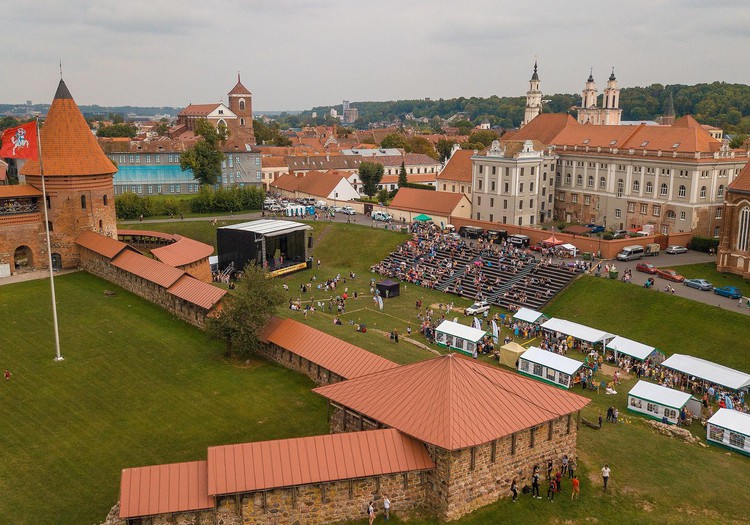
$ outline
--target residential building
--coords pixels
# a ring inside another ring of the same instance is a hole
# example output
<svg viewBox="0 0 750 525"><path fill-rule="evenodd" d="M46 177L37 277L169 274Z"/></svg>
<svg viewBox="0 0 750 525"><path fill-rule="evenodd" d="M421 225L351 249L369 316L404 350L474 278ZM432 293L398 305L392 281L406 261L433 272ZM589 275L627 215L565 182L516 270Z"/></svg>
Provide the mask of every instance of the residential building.
<svg viewBox="0 0 750 525"><path fill-rule="evenodd" d="M401 188L393 199L388 209L395 221L402 221L411 222L417 215L424 214L430 216L435 224L448 224L452 216L463 218L471 218L471 202L464 194L409 188Z"/></svg>
<svg viewBox="0 0 750 525"><path fill-rule="evenodd" d="M475 150L462 150L458 144L454 144L450 157L444 168L437 177L437 190L443 192L463 193L471 200L472 180L472 157L479 153Z"/></svg>
<svg viewBox="0 0 750 525"><path fill-rule="evenodd" d="M519 226L539 224L552 219L555 180L554 173L557 156L547 147L538 141L528 140L520 141L496 140L485 155L475 155L471 157L472 169L472 219Z"/></svg>
<svg viewBox="0 0 750 525"><path fill-rule="evenodd" d="M271 191L277 192L284 196L295 199L300 198L313 198L317 200L350 201L357 199L360 195L349 182L346 173L331 170L327 172L311 171L303 175L285 174L276 179L270 186Z"/></svg>

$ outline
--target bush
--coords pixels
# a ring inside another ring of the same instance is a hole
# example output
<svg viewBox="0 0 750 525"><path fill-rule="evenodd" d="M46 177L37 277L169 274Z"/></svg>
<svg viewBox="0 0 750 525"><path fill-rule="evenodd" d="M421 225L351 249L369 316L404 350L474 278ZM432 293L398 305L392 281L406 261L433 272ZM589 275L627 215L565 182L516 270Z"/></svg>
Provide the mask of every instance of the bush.
<svg viewBox="0 0 750 525"><path fill-rule="evenodd" d="M137 219L141 214L146 216L147 212L144 200L135 193L128 192L116 197L115 202L116 214L119 219Z"/></svg>
<svg viewBox="0 0 750 525"><path fill-rule="evenodd" d="M257 187L247 187L241 188L236 186L228 188L221 187L216 190L209 186L202 186L196 195L185 199L175 199L174 197L152 196L141 197L134 193L125 193L115 198L116 211L118 219L129 220L137 219L142 215L146 217L177 215L181 213L203 213L226 212L261 209L265 196L264 190Z"/></svg>
<svg viewBox="0 0 750 525"><path fill-rule="evenodd" d="M714 254L717 250L719 243L719 239L713 238L709 238L696 236L691 239L690 243L689 248L693 250L708 253L712 251Z"/></svg>

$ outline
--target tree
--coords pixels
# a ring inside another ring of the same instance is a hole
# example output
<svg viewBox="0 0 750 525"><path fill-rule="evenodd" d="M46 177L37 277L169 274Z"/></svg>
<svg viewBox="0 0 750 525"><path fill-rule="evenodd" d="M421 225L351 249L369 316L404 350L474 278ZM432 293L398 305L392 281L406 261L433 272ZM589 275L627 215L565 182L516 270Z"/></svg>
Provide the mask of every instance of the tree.
<svg viewBox="0 0 750 525"><path fill-rule="evenodd" d="M407 174L404 161L402 161L398 179L398 185L399 187L403 187L407 185L408 183Z"/></svg>
<svg viewBox="0 0 750 525"><path fill-rule="evenodd" d="M493 141L499 139L497 133L491 130L479 130L471 133L468 138L468 142L473 143L482 143L485 147L489 147Z"/></svg>
<svg viewBox="0 0 750 525"><path fill-rule="evenodd" d="M227 346L227 355L235 354L241 357L247 357L259 347L258 332L267 322L284 300L283 293L278 282L268 278L266 271L251 261L245 267L241 276L237 282L235 289L222 300L221 309L216 317L208 317L207 326L209 333L220 339L224 340Z"/></svg>
<svg viewBox="0 0 750 525"><path fill-rule="evenodd" d="M407 140L405 136L401 134L393 133L385 136L381 142L380 147L383 148L397 148L406 150L407 152L410 151L409 145Z"/></svg>
<svg viewBox="0 0 750 525"><path fill-rule="evenodd" d="M436 150L440 156L440 160L446 161L450 156L453 147L454 141L446 139L440 139L437 143Z"/></svg>
<svg viewBox="0 0 750 525"><path fill-rule="evenodd" d="M366 195L373 197L376 193L378 189L378 185L382 179L384 172L384 167L380 164L368 162L361 162L359 168L359 177L363 184L363 189Z"/></svg>
<svg viewBox="0 0 750 525"><path fill-rule="evenodd" d="M748 138L747 134L740 133L733 136L730 142L730 147L734 149L741 148Z"/></svg>
<svg viewBox="0 0 750 525"><path fill-rule="evenodd" d="M180 155L180 164L182 171L191 169L196 180L202 185L215 185L221 178L221 166L226 157L220 150L220 146L226 139L226 127L221 124L216 128L205 119L200 119L196 123L194 132L202 138Z"/></svg>
<svg viewBox="0 0 750 525"><path fill-rule="evenodd" d="M432 143L427 139L423 137L416 136L411 138L408 142L408 146L409 146L407 151L420 154L425 154L437 160L439 156Z"/></svg>
<svg viewBox="0 0 750 525"><path fill-rule="evenodd" d="M166 136L169 131L169 122L167 118L162 118L156 125L153 130L160 136Z"/></svg>
<svg viewBox="0 0 750 525"><path fill-rule="evenodd" d="M136 136L137 132L136 126L132 123L118 123L106 126L100 126L97 132L97 137L126 137L133 138Z"/></svg>

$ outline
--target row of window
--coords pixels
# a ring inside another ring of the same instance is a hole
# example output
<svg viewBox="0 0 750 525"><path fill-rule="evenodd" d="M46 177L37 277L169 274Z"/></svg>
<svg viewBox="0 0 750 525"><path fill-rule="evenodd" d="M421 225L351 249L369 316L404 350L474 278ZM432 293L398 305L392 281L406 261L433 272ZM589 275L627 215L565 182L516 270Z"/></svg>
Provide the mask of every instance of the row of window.
<svg viewBox="0 0 750 525"><path fill-rule="evenodd" d="M535 215L530 215L529 218L528 225L535 225ZM519 215L517 222L519 226L523 226L523 217ZM501 224L509 224L506 216L502 216ZM487 220L490 222L494 222L494 214L490 213ZM481 221L482 217L481 212L476 212L476 220ZM547 212L548 219L550 214Z"/></svg>
<svg viewBox="0 0 750 525"><path fill-rule="evenodd" d="M497 174L497 166L491 166L489 172L492 176ZM504 176L510 176L511 172L511 167L504 167ZM519 176L523 176L527 173L525 167L519 167ZM530 175L533 176L536 174L536 166L531 166L529 170ZM483 175L484 171L484 166L480 164L478 167L478 173Z"/></svg>
<svg viewBox="0 0 750 525"><path fill-rule="evenodd" d="M636 165L632 166L632 173L644 173L652 175L657 174L657 168L650 166L643 166ZM583 167L586 163L582 161L574 162L570 160L566 160L563 164L567 167ZM718 177L725 177L733 175L733 169L721 169L717 171ZM699 178L708 178L711 174L711 170L701 170L698 174ZM673 170L669 168L660 168L659 173L664 176L670 176ZM679 177L686 177L690 176L690 170L677 170ZM616 165L616 171L626 172L627 170L627 165ZM597 168L596 162L587 162L588 168ZM600 163L598 167L601 169L608 169L608 164L604 163ZM562 162L558 160L558 166L563 166Z"/></svg>
<svg viewBox="0 0 750 525"><path fill-rule="evenodd" d="M129 192L139 194L144 194L144 188L147 195L167 193L174 194L181 194L183 190L183 184L146 185L142 185L115 185L115 194L121 194ZM197 193L199 189L199 183L191 184L193 183L184 185L187 193Z"/></svg>
<svg viewBox="0 0 750 525"><path fill-rule="evenodd" d="M617 196L620 197L624 194L624 183L623 179L619 179L617 185ZM669 192L669 187L667 183L660 184L660 196L668 196ZM653 194L654 190L654 186L651 181L647 181L645 185L645 194ZM685 185L680 185L678 189L678 197L682 198L686 198L687 189ZM632 184L632 192L639 193L641 189L641 184L639 180L634 180ZM606 177L599 177L599 189L606 189L607 182ZM699 192L699 197L703 199L707 198L707 186L702 186ZM717 198L722 198L724 194L725 186L721 184L717 189ZM592 188L594 187L595 180L593 176L588 176L587 183L587 187ZM583 175L579 174L576 178L576 186L583 186ZM572 185L572 176L568 172L565 179L565 184L569 186Z"/></svg>
<svg viewBox="0 0 750 525"><path fill-rule="evenodd" d="M736 433L738 432L729 431L729 444L734 447L743 448L745 447L745 443L746 437L742 434ZM724 441L725 429L711 424L709 431L709 435L711 439L718 441Z"/></svg>

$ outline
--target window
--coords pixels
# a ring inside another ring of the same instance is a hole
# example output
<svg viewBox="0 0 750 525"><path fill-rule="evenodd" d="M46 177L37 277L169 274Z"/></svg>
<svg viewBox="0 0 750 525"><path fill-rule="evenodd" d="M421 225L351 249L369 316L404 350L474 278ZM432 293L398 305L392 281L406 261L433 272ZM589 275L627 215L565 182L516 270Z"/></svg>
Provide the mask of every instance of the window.
<svg viewBox="0 0 750 525"><path fill-rule="evenodd" d="M627 209L628 213L633 213L635 210L635 203L631 202L630 201L627 205Z"/></svg>
<svg viewBox="0 0 750 525"><path fill-rule="evenodd" d="M724 186L722 185L720 185L717 190L717 197L721 198L724 194Z"/></svg>
<svg viewBox="0 0 750 525"><path fill-rule="evenodd" d="M678 197L680 197L684 198L686 195L686 188L684 185L680 185L678 189Z"/></svg>
<svg viewBox="0 0 750 525"><path fill-rule="evenodd" d="M647 411L657 414L659 413L659 410L658 405L649 402L648 404L647 402Z"/></svg>
<svg viewBox="0 0 750 525"><path fill-rule="evenodd" d="M681 211L680 214L680 220L686 220L686 213L685 211Z"/></svg>
<svg viewBox="0 0 750 525"><path fill-rule="evenodd" d="M146 164L151 164L151 155L146 155Z"/></svg>
<svg viewBox="0 0 750 525"><path fill-rule="evenodd" d="M158 154L154 156L155 160L155 163L158 164L160 163L160 154L159 156Z"/></svg>
<svg viewBox="0 0 750 525"><path fill-rule="evenodd" d="M721 230L720 226L715 226L714 229L714 237L718 237L720 236L720 232Z"/></svg>
<svg viewBox="0 0 750 525"><path fill-rule="evenodd" d="M589 195L584 195L584 205L589 206L591 203L591 196Z"/></svg>
<svg viewBox="0 0 750 525"><path fill-rule="evenodd" d="M670 234L669 233L669 225L667 224L663 224L660 230L661 234L666 235Z"/></svg>
<svg viewBox="0 0 750 525"><path fill-rule="evenodd" d="M491 170L491 174L494 175L496 175L496 167L494 166L492 166Z"/></svg>
<svg viewBox="0 0 750 525"><path fill-rule="evenodd" d="M630 400L630 406L632 406L636 408L642 408L642 402L640 399L633 397L631 397Z"/></svg>
<svg viewBox="0 0 750 525"><path fill-rule="evenodd" d="M621 218L621 210L619 209L615 209L615 218Z"/></svg>
<svg viewBox="0 0 750 525"><path fill-rule="evenodd" d="M490 198L490 207L494 207L494 198ZM490 221L492 220L491 218Z"/></svg>
<svg viewBox="0 0 750 525"><path fill-rule="evenodd" d="M677 414L676 410L672 409L665 408L664 411L664 416L670 419L675 419L677 418Z"/></svg>
<svg viewBox="0 0 750 525"><path fill-rule="evenodd" d="M667 196L668 194L668 186L666 183L662 183L660 187L660 195L663 196Z"/></svg>
<svg viewBox="0 0 750 525"><path fill-rule="evenodd" d="M240 111L244 111L245 109L245 101L244 99L240 99L239 103L239 107Z"/></svg>
<svg viewBox="0 0 750 525"><path fill-rule="evenodd" d="M570 173L567 173L565 179L565 184L567 185L571 185L572 179L572 177Z"/></svg>
<svg viewBox="0 0 750 525"><path fill-rule="evenodd" d="M621 179L619 179L617 185L617 197L622 197L624 192L624 181Z"/></svg>
<svg viewBox="0 0 750 525"><path fill-rule="evenodd" d="M519 185L519 193L523 193L524 189L523 189L525 184L521 183Z"/></svg>
<svg viewBox="0 0 750 525"><path fill-rule="evenodd" d="M54 231L53 229L53 225L52 221L48 221L47 223L48 229L50 232Z"/></svg>
<svg viewBox="0 0 750 525"><path fill-rule="evenodd" d="M730 431L730 435L729 444L732 446L739 448L744 448L745 444L745 436L741 434L734 432Z"/></svg>
<svg viewBox="0 0 750 525"><path fill-rule="evenodd" d="M645 193L648 194L652 194L653 192L653 183L649 181L649 182L646 183L645 188Z"/></svg>
<svg viewBox="0 0 750 525"><path fill-rule="evenodd" d="M717 441L723 441L724 437L724 429L720 427L714 425L710 425L709 431L709 435L710 439Z"/></svg>
<svg viewBox="0 0 750 525"><path fill-rule="evenodd" d="M535 375L542 377L543 375L543 368L542 364L534 363L532 373Z"/></svg>
<svg viewBox="0 0 750 525"><path fill-rule="evenodd" d="M503 201L503 209L507 209L508 205L508 201L509 200L505 199Z"/></svg>
<svg viewBox="0 0 750 525"><path fill-rule="evenodd" d="M557 381L558 383L563 385L567 385L570 377L568 374L560 373L559 373Z"/></svg>
<svg viewBox="0 0 750 525"><path fill-rule="evenodd" d="M547 368L546 373L546 379L554 381L555 379L555 370L551 369L552 368Z"/></svg>
<svg viewBox="0 0 750 525"><path fill-rule="evenodd" d="M479 179L477 180L478 190L482 190L482 179ZM481 165L480 167L480 173L481 171Z"/></svg>
<svg viewBox="0 0 750 525"><path fill-rule="evenodd" d="M576 178L576 183L578 186L582 186L583 184L583 178L582 174L578 174Z"/></svg>
<svg viewBox="0 0 750 525"><path fill-rule="evenodd" d="M578 203L578 194L571 194L572 203Z"/></svg>
<svg viewBox="0 0 750 525"><path fill-rule="evenodd" d="M737 242L737 249L740 251L747 251L750 244L750 207L746 206L740 209Z"/></svg>
<svg viewBox="0 0 750 525"><path fill-rule="evenodd" d="M602 189L606 188L606 178L604 177L600 177L599 186L600 189Z"/></svg>
<svg viewBox="0 0 750 525"><path fill-rule="evenodd" d="M717 219L721 219L722 217L722 208L717 208L715 214L715 218Z"/></svg>
<svg viewBox="0 0 750 525"><path fill-rule="evenodd" d="M699 193L699 198L704 199L706 198L707 190L706 186L702 186Z"/></svg>
<svg viewBox="0 0 750 525"><path fill-rule="evenodd" d="M529 207L532 208L533 208L534 204L534 200L532 199L530 199L529 202Z"/></svg>
<svg viewBox="0 0 750 525"><path fill-rule="evenodd" d="M109 195L105 194L103 196L103 203L106 207L108 204L108 196Z"/></svg>
<svg viewBox="0 0 750 525"><path fill-rule="evenodd" d="M481 207L481 196L478 196L477 199L477 205L480 205Z"/></svg>
<svg viewBox="0 0 750 525"><path fill-rule="evenodd" d="M666 218L669 219L676 219L676 213L672 210L668 210L666 213Z"/></svg>
<svg viewBox="0 0 750 525"><path fill-rule="evenodd" d="M479 174L482 174L483 172L483 166L481 165L479 165L478 171L479 169Z"/></svg>
<svg viewBox="0 0 750 525"><path fill-rule="evenodd" d="M505 183L504 184L504 192L507 193L509 192L509 183L507 182Z"/></svg>
<svg viewBox="0 0 750 525"><path fill-rule="evenodd" d="M86 197L85 195L81 195L80 199L81 203L81 207L82 209L86 209Z"/></svg>
<svg viewBox="0 0 750 525"><path fill-rule="evenodd" d="M587 186L593 188L594 186L594 177L593 175L589 175L587 181Z"/></svg>
<svg viewBox="0 0 750 525"><path fill-rule="evenodd" d="M530 429L530 437L529 446L530 448L534 448L535 443L535 439L536 427L534 427Z"/></svg>
<svg viewBox="0 0 750 525"><path fill-rule="evenodd" d="M523 200L519 200L518 202L518 206L519 210L522 209L523 209Z"/></svg>
<svg viewBox="0 0 750 525"><path fill-rule="evenodd" d="M653 216L655 217L659 217L660 215L660 206L658 205L654 205L653 208Z"/></svg>
<svg viewBox="0 0 750 525"><path fill-rule="evenodd" d="M640 181L636 180L634 180L633 183L632 191L636 193L640 191Z"/></svg>
<svg viewBox="0 0 750 525"><path fill-rule="evenodd" d="M147 193L149 194L153 194L153 187L152 185L148 185L147 189Z"/></svg>
<svg viewBox="0 0 750 525"><path fill-rule="evenodd" d="M647 213L648 205L646 204L641 204L640 207L640 212L641 214L645 214Z"/></svg>
<svg viewBox="0 0 750 525"><path fill-rule="evenodd" d="M530 182L529 185L529 191L533 192L534 190L534 182Z"/></svg>
<svg viewBox="0 0 750 525"><path fill-rule="evenodd" d="M495 190L495 186L496 184L494 180L490 181L490 191L494 192ZM494 167L493 168L494 170Z"/></svg>

